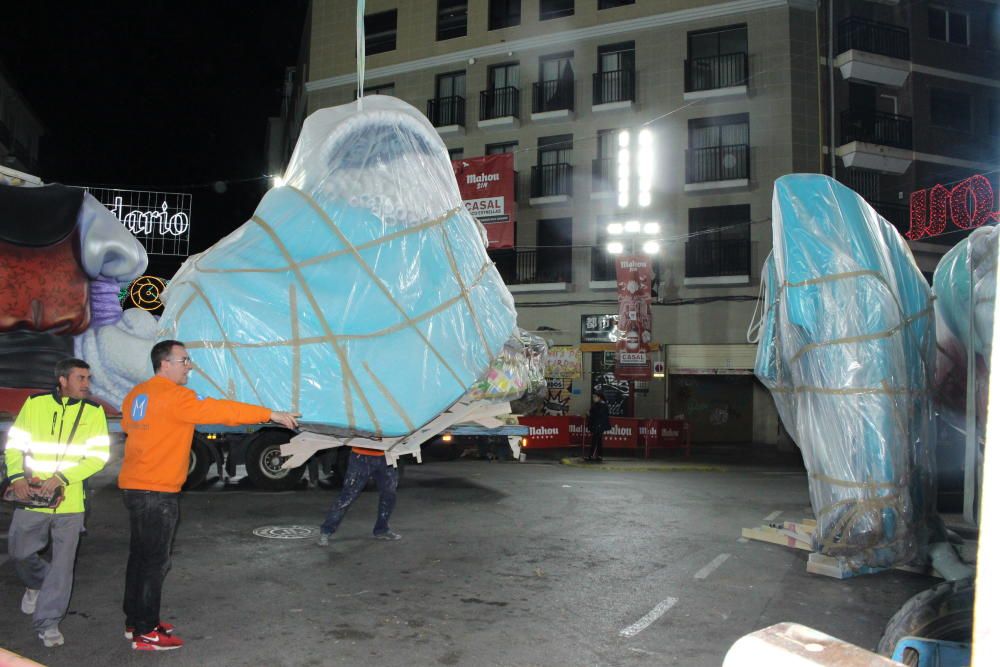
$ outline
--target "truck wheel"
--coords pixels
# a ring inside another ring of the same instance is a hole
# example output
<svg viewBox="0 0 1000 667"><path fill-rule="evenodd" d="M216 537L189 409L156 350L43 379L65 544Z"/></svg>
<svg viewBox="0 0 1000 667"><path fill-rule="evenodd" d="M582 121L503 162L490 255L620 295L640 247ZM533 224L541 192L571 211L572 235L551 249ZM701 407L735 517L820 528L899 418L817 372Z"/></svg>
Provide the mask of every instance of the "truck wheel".
<svg viewBox="0 0 1000 667"><path fill-rule="evenodd" d="M291 432L281 429L265 429L252 436L246 447L245 463L247 474L254 486L258 488L276 491L293 489L303 474L306 465L291 469L284 469L280 467L287 458L280 453L280 446L289 442L292 436Z"/></svg>
<svg viewBox="0 0 1000 667"><path fill-rule="evenodd" d="M193 438L190 454L189 468L186 481L183 488L187 490L198 488L205 483L208 472L215 460L214 456L207 441L203 435L196 433Z"/></svg>
<svg viewBox="0 0 1000 667"><path fill-rule="evenodd" d="M957 642L971 642L975 587L973 578L944 582L910 598L889 621L878 646L878 652L890 658L901 638L909 636Z"/></svg>

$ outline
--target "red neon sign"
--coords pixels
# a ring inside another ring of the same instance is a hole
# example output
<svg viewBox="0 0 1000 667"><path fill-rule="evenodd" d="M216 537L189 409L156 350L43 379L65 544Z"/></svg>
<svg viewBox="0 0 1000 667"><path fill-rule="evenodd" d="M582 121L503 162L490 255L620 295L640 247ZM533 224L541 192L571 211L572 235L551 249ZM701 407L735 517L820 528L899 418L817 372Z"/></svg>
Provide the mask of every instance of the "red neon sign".
<svg viewBox="0 0 1000 667"><path fill-rule="evenodd" d="M910 196L910 228L906 235L909 240L917 240L941 234L945 231L949 218L954 225L961 229L974 229L990 222L1000 222L1000 211L993 211L994 201L994 192L988 179L981 175L976 175L962 181L950 189L938 184L929 189L924 189L913 192Z"/></svg>

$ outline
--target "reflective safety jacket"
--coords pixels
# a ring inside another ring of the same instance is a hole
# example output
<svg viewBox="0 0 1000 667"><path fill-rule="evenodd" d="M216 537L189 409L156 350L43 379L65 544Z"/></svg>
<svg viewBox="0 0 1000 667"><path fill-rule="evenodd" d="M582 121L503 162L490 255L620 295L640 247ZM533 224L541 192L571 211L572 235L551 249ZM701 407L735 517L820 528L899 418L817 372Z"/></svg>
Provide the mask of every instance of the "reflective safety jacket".
<svg viewBox="0 0 1000 667"><path fill-rule="evenodd" d="M64 483L64 499L56 509L30 509L36 512L62 514L84 512L84 496L83 481L103 468L110 457L110 443L105 413L99 405L91 401L62 397L54 391L29 397L23 406L9 432L6 447L6 462L11 482L23 477L38 477L41 481L57 475Z"/></svg>

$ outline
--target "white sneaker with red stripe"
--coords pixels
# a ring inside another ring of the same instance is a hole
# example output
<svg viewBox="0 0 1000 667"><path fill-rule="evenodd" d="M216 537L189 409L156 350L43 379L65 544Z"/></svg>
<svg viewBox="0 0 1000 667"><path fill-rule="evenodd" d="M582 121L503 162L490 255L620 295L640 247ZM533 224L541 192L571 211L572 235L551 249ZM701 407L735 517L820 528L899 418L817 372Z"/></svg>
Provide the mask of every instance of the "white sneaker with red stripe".
<svg viewBox="0 0 1000 667"><path fill-rule="evenodd" d="M151 651L157 651L177 649L183 646L184 642L178 637L165 634L156 630L154 630L148 633L135 636L132 642L132 648L136 650Z"/></svg>

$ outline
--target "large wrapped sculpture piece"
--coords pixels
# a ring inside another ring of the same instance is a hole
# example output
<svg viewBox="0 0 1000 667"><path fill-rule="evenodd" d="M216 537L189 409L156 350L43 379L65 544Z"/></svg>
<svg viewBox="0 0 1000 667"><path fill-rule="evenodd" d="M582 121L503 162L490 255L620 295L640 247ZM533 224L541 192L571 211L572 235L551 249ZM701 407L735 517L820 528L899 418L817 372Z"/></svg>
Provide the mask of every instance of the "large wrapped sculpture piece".
<svg viewBox="0 0 1000 667"><path fill-rule="evenodd" d="M417 110L396 98L373 96L345 106L320 110L307 118L286 174L287 185L268 191L251 220L206 251L187 260L165 293L160 335L185 341L197 366L189 385L201 394L224 397L300 412L304 421L360 433L394 437L411 433L463 397L488 368L515 330L514 301L486 253L484 229L463 207L445 146L430 123Z"/></svg>
<svg viewBox="0 0 1000 667"><path fill-rule="evenodd" d="M774 396L782 421L801 450L808 470L811 502L817 521L814 547L857 570L906 563L921 555L933 499L931 406L929 392L934 356L934 323L930 291L901 236L856 193L826 176L790 174L775 181L772 212L774 249L765 266L766 287L765 310L755 372Z"/></svg>

